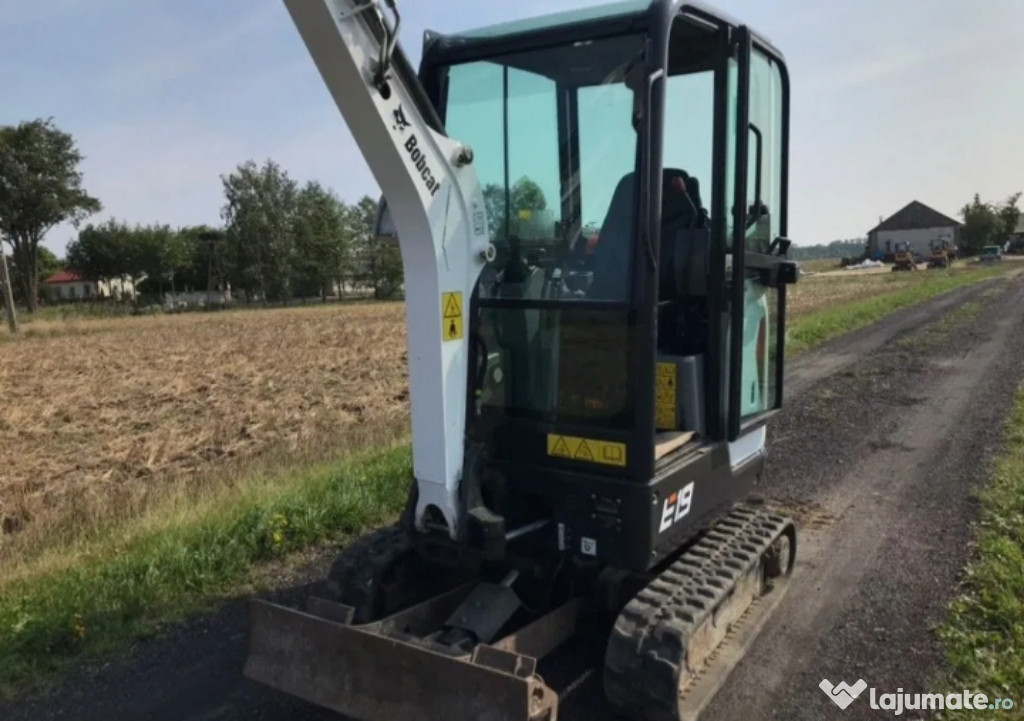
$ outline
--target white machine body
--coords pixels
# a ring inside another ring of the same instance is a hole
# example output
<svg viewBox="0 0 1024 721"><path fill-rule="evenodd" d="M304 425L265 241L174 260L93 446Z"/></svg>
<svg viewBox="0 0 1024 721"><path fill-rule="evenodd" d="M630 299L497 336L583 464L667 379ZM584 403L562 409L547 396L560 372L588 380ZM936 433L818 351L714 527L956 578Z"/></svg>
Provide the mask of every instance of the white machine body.
<svg viewBox="0 0 1024 721"><path fill-rule="evenodd" d="M341 0L284 0L298 31L384 195L398 237L403 262L413 445L413 468L418 490L415 525L423 531L426 510L433 505L443 516L453 539L459 532L460 505L459 490L463 464L469 349L469 301L490 248L483 194L471 161L471 150L431 129L399 74L391 73L383 93L374 81L381 61L382 40L378 37L387 26L379 1Z"/></svg>

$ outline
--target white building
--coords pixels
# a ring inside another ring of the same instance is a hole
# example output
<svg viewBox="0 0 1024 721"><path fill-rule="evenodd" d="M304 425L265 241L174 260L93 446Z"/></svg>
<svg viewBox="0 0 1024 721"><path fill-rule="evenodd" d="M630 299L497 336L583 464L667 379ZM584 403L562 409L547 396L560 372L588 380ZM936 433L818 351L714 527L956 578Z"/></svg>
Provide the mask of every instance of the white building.
<svg viewBox="0 0 1024 721"><path fill-rule="evenodd" d="M939 212L915 200L885 220L868 232L868 259L880 260L895 252L898 243L909 242L915 254L926 257L930 255L932 241L943 239L950 240L959 248L962 223Z"/></svg>
<svg viewBox="0 0 1024 721"><path fill-rule="evenodd" d="M57 273L44 280L45 284L52 290L54 299L59 301L91 299L95 297L120 299L126 297L135 298L134 284L129 279L117 279L106 281L95 281L86 279L74 271L65 270Z"/></svg>

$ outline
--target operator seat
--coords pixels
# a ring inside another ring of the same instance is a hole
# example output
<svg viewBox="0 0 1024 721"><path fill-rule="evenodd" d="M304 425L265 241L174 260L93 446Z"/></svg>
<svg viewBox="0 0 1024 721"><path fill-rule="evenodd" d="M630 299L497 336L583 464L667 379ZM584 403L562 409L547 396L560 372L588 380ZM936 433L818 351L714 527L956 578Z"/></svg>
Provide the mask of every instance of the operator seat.
<svg viewBox="0 0 1024 721"><path fill-rule="evenodd" d="M607 213L598 235L598 242L592 254L593 281L587 294L589 299L627 301L626 291L629 287L632 269L632 239L636 224L636 211L633 207L635 174L630 172L618 182ZM701 205L699 182L682 169L664 168L662 177L661 259L673 266L674 246L678 231L707 227L707 214Z"/></svg>

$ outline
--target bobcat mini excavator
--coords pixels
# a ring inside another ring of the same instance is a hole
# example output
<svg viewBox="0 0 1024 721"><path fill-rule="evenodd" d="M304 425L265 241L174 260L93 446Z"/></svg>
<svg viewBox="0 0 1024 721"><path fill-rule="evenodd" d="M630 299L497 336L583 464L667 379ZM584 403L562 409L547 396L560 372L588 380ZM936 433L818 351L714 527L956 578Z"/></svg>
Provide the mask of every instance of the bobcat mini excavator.
<svg viewBox="0 0 1024 721"><path fill-rule="evenodd" d="M609 704L625 718L679 720L698 714L783 596L795 561L796 525L749 498L762 479L767 422L782 405L786 287L796 281L796 266L787 257L788 78L782 56L766 39L706 6L680 0L629 0L454 34L425 33L420 71L414 72L396 40L400 18L395 0L284 0L302 40L384 193L377 234L397 237L404 266L414 475L402 520L353 544L335 561L324 590L299 609L258 601L252 607L247 677L351 718L373 721L555 721L560 693L541 678L542 665L578 646L591 650Z"/></svg>

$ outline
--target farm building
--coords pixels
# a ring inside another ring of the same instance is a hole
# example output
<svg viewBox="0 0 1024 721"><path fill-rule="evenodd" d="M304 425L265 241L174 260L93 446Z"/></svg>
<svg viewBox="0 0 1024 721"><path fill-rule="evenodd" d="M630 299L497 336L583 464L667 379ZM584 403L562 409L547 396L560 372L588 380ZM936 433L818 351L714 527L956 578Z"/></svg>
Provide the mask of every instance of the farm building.
<svg viewBox="0 0 1024 721"><path fill-rule="evenodd" d="M1004 251L1016 254L1024 254L1024 212L1019 217L1017 224L1012 232L1009 236L1005 245Z"/></svg>
<svg viewBox="0 0 1024 721"><path fill-rule="evenodd" d="M134 297L134 287L131 281L124 279L117 279L109 281L98 281L90 280L71 270L63 270L45 279L46 286L51 289L54 299L60 301L89 299L99 297L105 298L114 297Z"/></svg>
<svg viewBox="0 0 1024 721"><path fill-rule="evenodd" d="M897 243L909 241L916 255L927 256L931 252L931 241L946 238L959 247L962 223L939 212L915 200L885 220L868 232L868 258L879 260L895 251Z"/></svg>

